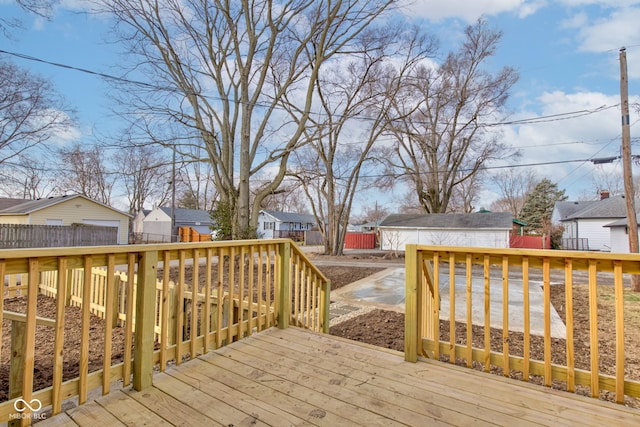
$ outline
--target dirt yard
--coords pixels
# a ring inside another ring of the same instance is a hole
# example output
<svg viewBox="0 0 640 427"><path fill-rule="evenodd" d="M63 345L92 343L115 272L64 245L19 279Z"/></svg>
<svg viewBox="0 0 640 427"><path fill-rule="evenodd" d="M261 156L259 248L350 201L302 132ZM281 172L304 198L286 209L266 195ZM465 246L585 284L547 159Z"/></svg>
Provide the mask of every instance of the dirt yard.
<svg viewBox="0 0 640 427"><path fill-rule="evenodd" d="M403 352L404 319L402 313L380 310L374 310L361 316L343 322L331 327L331 334ZM636 380L640 379L640 296L629 292L625 294L628 323L625 331L627 375ZM613 289L604 285L601 289L601 301L598 314L601 325L599 332L601 369L613 375L615 366L614 355L602 349L615 348ZM577 285L574 292L576 369L586 369L590 367L588 301L586 285ZM332 281L332 289L337 289L382 270L380 267L370 267L371 263L378 261L379 257L357 255L339 259L367 263L367 267L331 265L320 265L320 270ZM64 379L73 378L78 372L80 321L80 310L69 306L65 323L65 349L73 349L65 354ZM51 363L53 352L53 345L49 328L38 326L36 339L38 343L34 376L36 389L50 385L52 380ZM8 398L10 322L6 320L3 324L2 363L0 367L0 402ZM101 345L103 333L103 322L92 316L91 327L91 342L95 344L90 350L89 370L94 370L102 367ZM40 296L38 304L38 317L55 318L55 300ZM114 347L113 352L114 361L122 360L124 349L123 328L115 328L113 332ZM554 286L552 290L552 303L564 320L564 287ZM522 355L522 334L512 333L509 338L511 355ZM553 340L554 363L564 364L565 348L563 340ZM531 357L543 360L543 341L533 336L531 347ZM5 301L4 310L24 311L24 301L19 298ZM492 348L501 351L503 338L500 330L492 330ZM483 347L483 330L474 326L474 346ZM465 326L459 323L456 327L458 339L463 339L465 335ZM332 258L315 255L312 260L331 261ZM448 335L448 322L442 322L441 331ZM640 401L630 400L628 406L640 407ZM502 368L493 368L496 374L502 375ZM541 383L541 378L532 378L532 382ZM554 384L554 388L564 388L564 384ZM611 399L608 394L603 393L602 398ZM512 372L512 377L518 377L520 373ZM578 391L583 394L589 393L587 389Z"/></svg>

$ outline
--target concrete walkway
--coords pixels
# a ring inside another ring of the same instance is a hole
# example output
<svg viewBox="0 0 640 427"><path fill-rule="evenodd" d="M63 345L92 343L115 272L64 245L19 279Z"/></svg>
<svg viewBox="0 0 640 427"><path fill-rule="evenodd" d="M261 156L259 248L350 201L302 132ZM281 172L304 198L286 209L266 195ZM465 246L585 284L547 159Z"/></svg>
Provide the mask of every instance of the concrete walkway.
<svg viewBox="0 0 640 427"><path fill-rule="evenodd" d="M352 317L356 310L365 311L375 308L404 312L405 284L405 268L392 267L369 277L331 292L332 307L334 323L343 319L345 315ZM509 310L509 330L519 332L524 332L524 315L523 311L524 295L521 281L512 280L509 284L508 300ZM529 296L530 302L530 317L531 333L535 335L544 335L544 311L542 283L530 282ZM503 306L502 283L500 278L492 278L490 285L490 315L491 327L502 328L503 320ZM484 325L484 282L482 277L473 277L472 282L472 322L476 325ZM455 313L456 321L466 322L466 278L461 275L455 275ZM442 274L440 280L440 294L441 298L440 319L448 320L450 307L449 278L448 274ZM555 338L566 338L565 326L555 309L551 309L551 335ZM340 315L339 309L346 313Z"/></svg>

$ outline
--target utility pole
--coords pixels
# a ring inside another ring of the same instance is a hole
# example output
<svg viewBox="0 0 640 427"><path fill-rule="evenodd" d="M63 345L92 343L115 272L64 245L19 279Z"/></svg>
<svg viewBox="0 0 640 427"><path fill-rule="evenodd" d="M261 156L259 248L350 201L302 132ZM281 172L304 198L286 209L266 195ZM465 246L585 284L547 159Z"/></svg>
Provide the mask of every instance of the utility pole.
<svg viewBox="0 0 640 427"><path fill-rule="evenodd" d="M639 253L638 231L638 227L635 206L635 200L633 186L630 135L630 122L628 92L628 84L626 50L624 47L620 49L620 69L621 77L620 82L621 104L622 126L622 158L626 207L626 211L630 253ZM632 290L640 293L640 275L632 275Z"/></svg>
<svg viewBox="0 0 640 427"><path fill-rule="evenodd" d="M176 193L176 147L174 142L173 147L172 174L172 188L171 211L171 231L170 242L174 242L174 236L177 234L175 228L175 215ZM177 242L180 239L176 239Z"/></svg>

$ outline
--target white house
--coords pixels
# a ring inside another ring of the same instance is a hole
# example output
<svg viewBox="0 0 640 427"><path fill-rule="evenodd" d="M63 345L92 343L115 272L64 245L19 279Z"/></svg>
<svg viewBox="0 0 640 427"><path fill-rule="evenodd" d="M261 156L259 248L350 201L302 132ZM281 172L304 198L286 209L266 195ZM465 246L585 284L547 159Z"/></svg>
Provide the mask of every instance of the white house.
<svg viewBox="0 0 640 427"><path fill-rule="evenodd" d="M624 196L609 197L605 192L600 200L592 201L570 201L556 202L552 216L552 223L563 226L563 249L581 250L613 251L610 229L605 226L626 218L626 204Z"/></svg>
<svg viewBox="0 0 640 427"><path fill-rule="evenodd" d="M258 223L257 234L259 238L269 239L276 238L290 238L296 240L302 241L304 237L304 232L311 230L317 226L314 215L288 212L280 212L268 210L260 210L258 218Z"/></svg>
<svg viewBox="0 0 640 427"><path fill-rule="evenodd" d="M404 251L407 244L479 247L508 248L513 216L509 213L481 212L483 213L459 214L392 214L386 217L379 225L381 250L395 250Z"/></svg>

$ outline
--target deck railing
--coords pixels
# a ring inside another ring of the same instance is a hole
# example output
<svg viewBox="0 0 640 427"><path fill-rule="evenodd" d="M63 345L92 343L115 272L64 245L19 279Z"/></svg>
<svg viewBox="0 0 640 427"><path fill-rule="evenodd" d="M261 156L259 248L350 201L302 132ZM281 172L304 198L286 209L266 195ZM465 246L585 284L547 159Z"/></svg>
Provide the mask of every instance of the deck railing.
<svg viewBox="0 0 640 427"><path fill-rule="evenodd" d="M601 392L615 392L615 402L624 403L625 396L640 397L640 379L625 376L625 316L638 314L625 312L625 301L631 274L640 274L640 255L585 252L442 247L406 245L406 262L405 359L414 362L419 355L480 368L486 371L501 369L503 374L529 381L532 376L540 376L547 387L559 382L571 393L582 387L593 397L600 397ZM578 315L584 321L584 313L577 313L574 307L574 292L577 286L588 290L588 343L576 341L574 337ZM599 328L610 328L599 323L605 297L614 300L615 321L611 327L615 335L615 344L605 348L599 339ZM560 286L563 292L564 331L552 330L552 321L555 311L551 303L551 287ZM542 324L534 325L530 297L542 291ZM589 366L577 368L575 358L576 351L588 351ZM615 366L607 366L600 360L602 355L614 355ZM541 341L542 351L532 351L532 340ZM522 301L511 301L515 289L521 290ZM441 304L443 296L448 298L448 308Z"/></svg>
<svg viewBox="0 0 640 427"><path fill-rule="evenodd" d="M36 416L31 410L50 406L53 414L60 413L64 399L77 396L80 405L88 400L88 391L99 387L104 395L109 393L112 382L118 380L139 390L150 386L154 369L164 370L170 362L177 364L272 326L285 327L293 325L328 333L329 319L329 282L290 239L224 242L19 250L0 250L0 278L3 284L0 302L0 325L11 325L10 340L0 332L0 368L10 364L9 399L0 403L0 422L29 424ZM65 343L65 326L72 306L77 306L81 319L79 348L70 348ZM45 388L34 388L34 369L52 372L52 378ZM49 357L40 357L44 343L36 341L36 334L47 334L52 344ZM43 318L40 313L46 300L55 304L55 318ZM96 337L91 330L97 321L104 329L102 336ZM62 373L75 369L78 374L71 377ZM96 354L101 355L98 368L94 367ZM19 306L19 310L8 310L8 305Z"/></svg>

